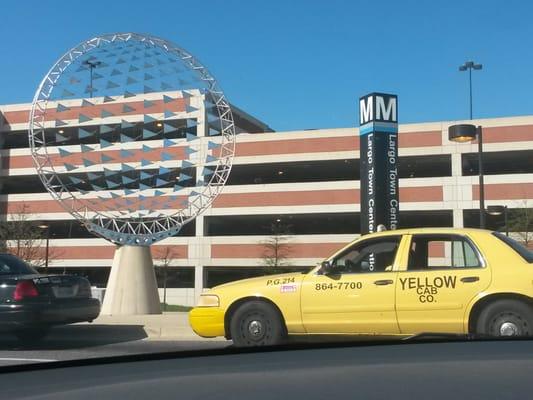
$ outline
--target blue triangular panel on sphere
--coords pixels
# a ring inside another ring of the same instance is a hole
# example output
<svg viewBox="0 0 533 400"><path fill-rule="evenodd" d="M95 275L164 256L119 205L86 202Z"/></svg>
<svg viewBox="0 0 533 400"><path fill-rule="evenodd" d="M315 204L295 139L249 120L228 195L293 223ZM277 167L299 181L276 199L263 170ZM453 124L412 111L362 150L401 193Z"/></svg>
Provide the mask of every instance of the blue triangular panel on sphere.
<svg viewBox="0 0 533 400"><path fill-rule="evenodd" d="M87 174L87 175L90 181L93 181L99 179L100 177L99 175L91 172L90 172L88 173Z"/></svg>
<svg viewBox="0 0 533 400"><path fill-rule="evenodd" d="M163 129L164 133L170 133L178 130L179 129L171 125L164 123L164 127Z"/></svg>
<svg viewBox="0 0 533 400"><path fill-rule="evenodd" d="M65 163L64 166L67 171L71 171L77 169L77 167L71 164L67 163Z"/></svg>
<svg viewBox="0 0 533 400"><path fill-rule="evenodd" d="M175 184L174 187L174 192L176 192L183 189L183 186L178 184Z"/></svg>
<svg viewBox="0 0 533 400"><path fill-rule="evenodd" d="M202 171L202 176L208 176L213 174L215 172L207 168L204 168L203 173Z"/></svg>
<svg viewBox="0 0 533 400"><path fill-rule="evenodd" d="M217 149L221 147L221 144L213 142L208 142L208 149L210 150Z"/></svg>
<svg viewBox="0 0 533 400"><path fill-rule="evenodd" d="M155 190L154 193L155 196L159 196L164 195L165 192L159 190Z"/></svg>
<svg viewBox="0 0 533 400"><path fill-rule="evenodd" d="M95 191L100 191L104 190L104 188L98 185L93 184L91 185ZM101 197L97 196L101 199L105 200L106 199Z"/></svg>
<svg viewBox="0 0 533 400"><path fill-rule="evenodd" d="M64 121L60 120L55 120L55 126L58 127L67 125L68 123Z"/></svg>
<svg viewBox="0 0 533 400"><path fill-rule="evenodd" d="M181 166L183 168L190 168L194 167L194 164L186 160L183 160Z"/></svg>
<svg viewBox="0 0 533 400"><path fill-rule="evenodd" d="M144 115L144 122L145 124L153 122L157 121L156 120L155 118L150 116L151 115Z"/></svg>
<svg viewBox="0 0 533 400"><path fill-rule="evenodd" d="M198 151L193 149L190 147L186 147L185 149L185 153L188 155L190 155L198 152Z"/></svg>
<svg viewBox="0 0 533 400"><path fill-rule="evenodd" d="M125 191L124 189L125 195L130 195L134 193L134 190L129 189L125 189ZM130 205L134 203L134 201L129 199L127 199L125 200L126 204Z"/></svg>
<svg viewBox="0 0 533 400"><path fill-rule="evenodd" d="M81 183L84 181L81 179L73 176L69 176L69 180L74 184L76 185Z"/></svg>
<svg viewBox="0 0 533 400"><path fill-rule="evenodd" d="M93 132L91 132L87 130L82 128L78 128L78 137L81 139L94 136L93 135Z"/></svg>
<svg viewBox="0 0 533 400"><path fill-rule="evenodd" d="M102 110L101 113L101 118L104 118L109 117L114 115L110 112L106 110Z"/></svg>
<svg viewBox="0 0 533 400"><path fill-rule="evenodd" d="M125 164L121 164L121 171L124 172L134 171L135 169L135 168L129 165Z"/></svg>
<svg viewBox="0 0 533 400"><path fill-rule="evenodd" d="M197 120L195 119L189 118L187 119L186 120L186 124L187 128L197 127Z"/></svg>
<svg viewBox="0 0 533 400"><path fill-rule="evenodd" d="M61 157L66 157L71 155L72 153L68 151L61 148L58 148L59 153Z"/></svg>
<svg viewBox="0 0 533 400"><path fill-rule="evenodd" d="M207 155L206 158L206 162L208 163L212 162L216 162L218 159L216 157L209 155Z"/></svg>
<svg viewBox="0 0 533 400"><path fill-rule="evenodd" d="M102 162L109 162L114 160L115 159L107 155L103 154L102 153L101 158Z"/></svg>
<svg viewBox="0 0 533 400"><path fill-rule="evenodd" d="M78 119L79 121L79 123L87 122L92 120L93 119L83 114L80 114Z"/></svg>
<svg viewBox="0 0 533 400"><path fill-rule="evenodd" d="M126 104L125 103L123 108L122 106L122 112L124 113L128 113L136 110L134 109L136 108L131 107Z"/></svg>
<svg viewBox="0 0 533 400"><path fill-rule="evenodd" d="M100 138L100 146L101 148L105 148L113 145L112 143L102 138Z"/></svg>
<svg viewBox="0 0 533 400"><path fill-rule="evenodd" d="M82 152L90 152L94 150L93 148L87 145L83 144L81 144L80 147Z"/></svg>
<svg viewBox="0 0 533 400"><path fill-rule="evenodd" d="M173 160L173 156L170 154L165 152L161 152L161 156L163 161L168 161Z"/></svg>
<svg viewBox="0 0 533 400"><path fill-rule="evenodd" d="M73 93L66 89L65 88L62 92L62 97L70 97L74 96L74 93Z"/></svg>
<svg viewBox="0 0 533 400"><path fill-rule="evenodd" d="M93 161L83 158L82 158L84 166L87 167L89 167L95 164Z"/></svg>
<svg viewBox="0 0 533 400"><path fill-rule="evenodd" d="M118 183L108 180L106 180L106 183L107 187L112 189L117 187L120 186L120 183Z"/></svg>
<svg viewBox="0 0 533 400"><path fill-rule="evenodd" d="M143 139L148 139L158 135L158 133L156 132L151 131L147 129L143 129L143 133L142 135Z"/></svg>
<svg viewBox="0 0 533 400"><path fill-rule="evenodd" d="M112 170L105 168L104 169L104 174L106 177L110 177L117 174L118 173L120 172L118 171Z"/></svg>
<svg viewBox="0 0 533 400"><path fill-rule="evenodd" d="M211 136L215 136L220 134L220 131L216 130L212 128L209 128L208 135Z"/></svg>
<svg viewBox="0 0 533 400"><path fill-rule="evenodd" d="M165 167L160 167L158 173L158 175L162 175L170 173L170 169L169 169Z"/></svg>
<svg viewBox="0 0 533 400"><path fill-rule="evenodd" d="M165 95L163 95L163 99L164 103L168 103L173 101L174 99L169 96Z"/></svg>
<svg viewBox="0 0 533 400"><path fill-rule="evenodd" d="M142 191L151 189L151 186L141 183L139 183L139 189Z"/></svg>
<svg viewBox="0 0 533 400"><path fill-rule="evenodd" d="M125 120L122 120L121 123L121 129L127 129L135 126L136 125L132 123ZM124 109L128 106L124 106L123 112L130 112L128 111L124 111ZM132 111L134 111L134 109L129 110Z"/></svg>
<svg viewBox="0 0 533 400"><path fill-rule="evenodd" d="M70 110L70 108L59 103L58 103L56 108L56 112L62 112Z"/></svg>
<svg viewBox="0 0 533 400"><path fill-rule="evenodd" d="M110 194L112 198L117 199L115 198L119 198L123 197L113 192L110 193Z"/></svg>
<svg viewBox="0 0 533 400"><path fill-rule="evenodd" d="M186 135L186 139L188 142L198 139L198 137L197 136L187 132Z"/></svg>
<svg viewBox="0 0 533 400"><path fill-rule="evenodd" d="M180 173L179 180L180 182L186 180L192 179L192 176L186 175L188 174Z"/></svg>
<svg viewBox="0 0 533 400"><path fill-rule="evenodd" d="M62 135L58 133L55 134L56 142L61 142L69 140L69 138Z"/></svg>
<svg viewBox="0 0 533 400"><path fill-rule="evenodd" d="M111 132L114 130L112 127L105 125L100 125L100 133L103 134Z"/></svg>
<svg viewBox="0 0 533 400"><path fill-rule="evenodd" d="M136 182L135 180L125 176L122 176L122 182L124 185Z"/></svg>
<svg viewBox="0 0 533 400"><path fill-rule="evenodd" d="M144 166L142 167L147 166L153 164L152 162L148 160L142 159L141 162L141 166Z"/></svg>
<svg viewBox="0 0 533 400"><path fill-rule="evenodd" d="M120 151L120 156L123 158L128 158L133 156L134 154L134 153L128 150L122 149Z"/></svg>
<svg viewBox="0 0 533 400"><path fill-rule="evenodd" d="M153 102L148 100L144 100L143 104L144 106L144 108L149 108L155 105L154 104Z"/></svg>
<svg viewBox="0 0 533 400"><path fill-rule="evenodd" d="M167 185L169 182L160 178L159 178L157 179L156 180L156 185L157 187Z"/></svg>
<svg viewBox="0 0 533 400"><path fill-rule="evenodd" d="M140 174L140 179L143 180L150 179L154 176L153 175L148 173L144 171L141 171Z"/></svg>
<svg viewBox="0 0 533 400"><path fill-rule="evenodd" d="M148 86L144 85L144 87L143 91L145 94L150 93L156 92L156 90Z"/></svg>
<svg viewBox="0 0 533 400"><path fill-rule="evenodd" d="M169 139L165 138L163 142L163 146L166 147L170 147L177 144L173 141Z"/></svg>
<svg viewBox="0 0 533 400"><path fill-rule="evenodd" d="M125 143L134 141L136 140L126 135L122 134L120 134L120 139L121 143Z"/></svg>
<svg viewBox="0 0 533 400"><path fill-rule="evenodd" d="M108 96L104 96L103 102L106 103L114 101L114 99L112 97Z"/></svg>
<svg viewBox="0 0 533 400"><path fill-rule="evenodd" d="M136 95L128 91L125 91L123 96L125 97L123 98L135 97Z"/></svg>
<svg viewBox="0 0 533 400"><path fill-rule="evenodd" d="M171 118L177 115L175 113L168 110L165 110L164 113L164 118L166 119Z"/></svg>
<svg viewBox="0 0 533 400"><path fill-rule="evenodd" d="M189 105L186 105L185 110L188 114L189 113L193 112L198 111L198 108L193 107Z"/></svg>
<svg viewBox="0 0 533 400"><path fill-rule="evenodd" d="M116 88L121 86L111 81L108 81L106 87L106 89L111 89Z"/></svg>
<svg viewBox="0 0 533 400"><path fill-rule="evenodd" d="M147 152L149 152L153 150L152 148L148 146L143 144L142 147L142 151L146 153Z"/></svg>

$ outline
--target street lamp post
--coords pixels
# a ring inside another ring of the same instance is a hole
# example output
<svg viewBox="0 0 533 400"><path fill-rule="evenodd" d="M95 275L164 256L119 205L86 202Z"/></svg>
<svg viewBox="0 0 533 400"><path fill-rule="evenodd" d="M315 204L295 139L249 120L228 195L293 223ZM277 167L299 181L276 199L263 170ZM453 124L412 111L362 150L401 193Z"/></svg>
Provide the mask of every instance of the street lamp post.
<svg viewBox="0 0 533 400"><path fill-rule="evenodd" d="M483 140L482 127L468 124L461 124L457 125L453 125L448 128L449 140L455 142L464 143L478 139L478 159L479 181L479 198L480 228L485 230L485 207L484 184L483 157L482 158L483 150Z"/></svg>
<svg viewBox="0 0 533 400"><path fill-rule="evenodd" d="M492 205L487 207L487 212L489 215L498 216L503 214L504 216L504 222L506 234L506 236L509 236L508 215L508 208L507 206L497 205Z"/></svg>
<svg viewBox="0 0 533 400"><path fill-rule="evenodd" d="M459 66L459 71L464 71L468 70L469 72L469 87L470 119L474 118L473 117L472 102L472 70L481 70L482 68L482 64L476 64L476 63L472 61L468 61L463 64L464 65Z"/></svg>
<svg viewBox="0 0 533 400"><path fill-rule="evenodd" d="M93 96L93 70L101 64L101 61L98 61L86 60L82 62L82 64L88 66L90 71L90 84L89 88L90 98L94 97Z"/></svg>
<svg viewBox="0 0 533 400"><path fill-rule="evenodd" d="M49 246L50 230L50 226L46 224L42 224L37 227L47 230L46 231L46 240L45 259L45 273L48 273L49 252Z"/></svg>

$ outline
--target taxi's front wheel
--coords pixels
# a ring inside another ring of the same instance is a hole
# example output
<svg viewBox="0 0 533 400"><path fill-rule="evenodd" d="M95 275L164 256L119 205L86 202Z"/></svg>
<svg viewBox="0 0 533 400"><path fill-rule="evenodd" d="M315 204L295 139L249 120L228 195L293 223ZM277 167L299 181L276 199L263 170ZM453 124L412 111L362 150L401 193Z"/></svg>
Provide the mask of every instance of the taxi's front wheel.
<svg viewBox="0 0 533 400"><path fill-rule="evenodd" d="M528 305L520 301L510 299L497 301L486 306L482 311L478 319L476 332L483 335L502 337L509 336L533 336L533 309Z"/></svg>
<svg viewBox="0 0 533 400"><path fill-rule="evenodd" d="M259 301L250 301L240 306L233 315L230 322L230 329L231 337L235 346L240 347L266 346L279 344L283 342L285 337L285 331L279 314L273 307L266 303Z"/></svg>

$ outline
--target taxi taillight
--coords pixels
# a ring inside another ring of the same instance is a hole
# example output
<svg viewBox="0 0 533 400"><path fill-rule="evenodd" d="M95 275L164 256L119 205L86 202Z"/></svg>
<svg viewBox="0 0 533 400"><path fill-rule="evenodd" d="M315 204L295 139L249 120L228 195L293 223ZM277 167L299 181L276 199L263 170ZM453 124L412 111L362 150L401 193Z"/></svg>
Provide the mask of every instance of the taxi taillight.
<svg viewBox="0 0 533 400"><path fill-rule="evenodd" d="M16 286L13 295L13 300L20 301L26 298L35 297L39 295L37 288L33 282L34 281L27 280L23 281L19 281Z"/></svg>

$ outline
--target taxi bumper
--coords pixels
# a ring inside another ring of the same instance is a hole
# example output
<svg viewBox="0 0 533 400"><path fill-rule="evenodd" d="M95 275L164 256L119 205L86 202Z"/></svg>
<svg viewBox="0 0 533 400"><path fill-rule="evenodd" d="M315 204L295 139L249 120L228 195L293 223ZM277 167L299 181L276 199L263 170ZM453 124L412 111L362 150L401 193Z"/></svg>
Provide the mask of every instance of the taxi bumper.
<svg viewBox="0 0 533 400"><path fill-rule="evenodd" d="M189 323L195 333L203 337L212 337L223 336L225 335L224 324L224 311L218 307L195 307L189 313Z"/></svg>

